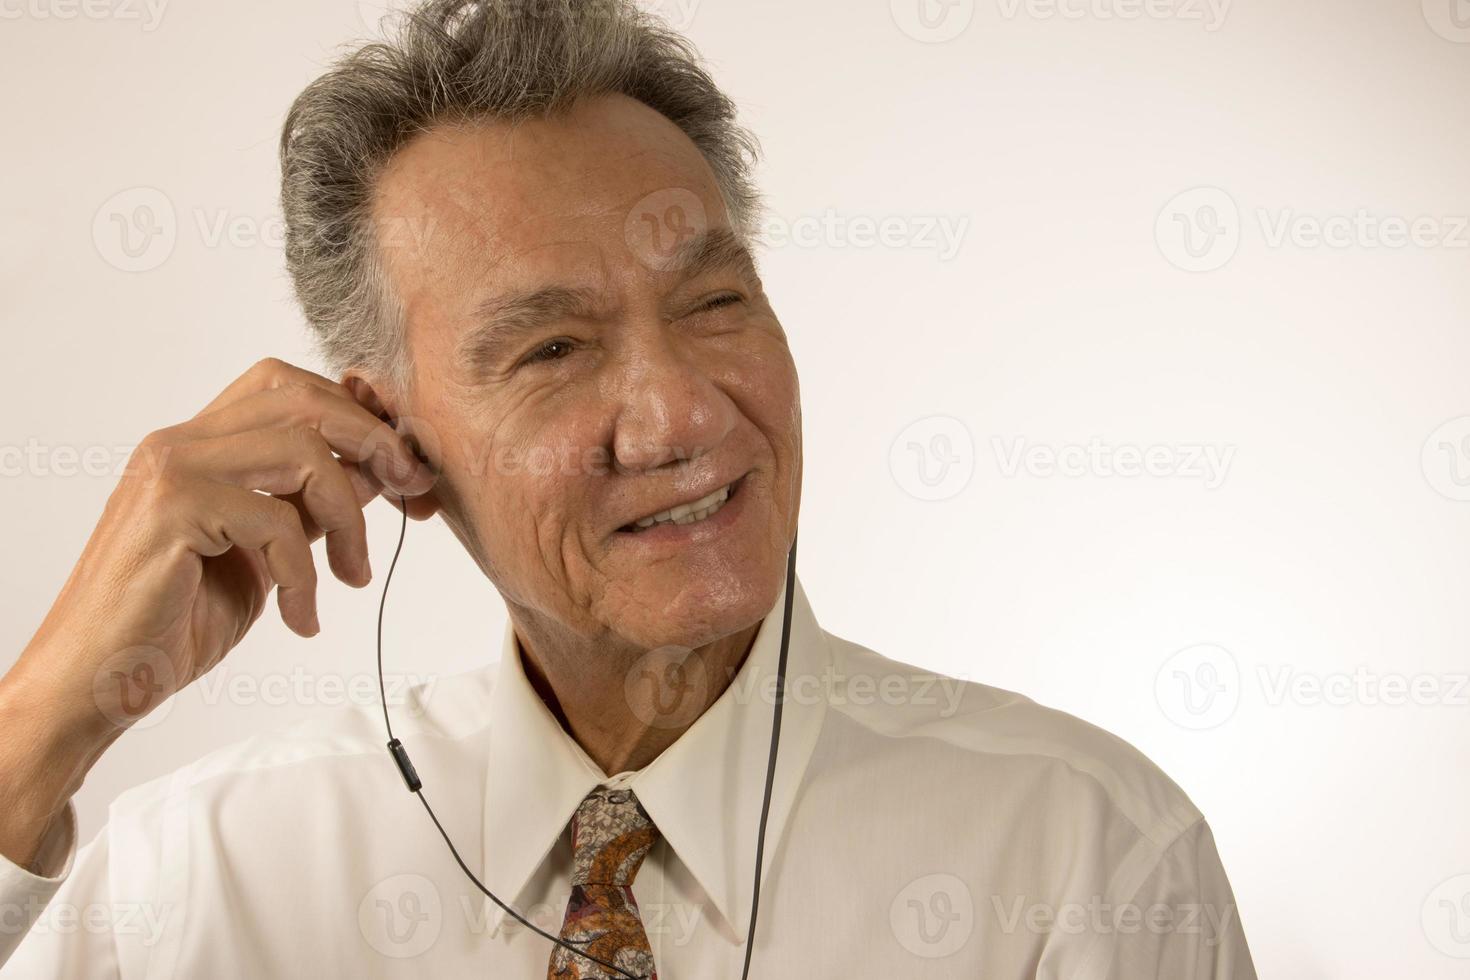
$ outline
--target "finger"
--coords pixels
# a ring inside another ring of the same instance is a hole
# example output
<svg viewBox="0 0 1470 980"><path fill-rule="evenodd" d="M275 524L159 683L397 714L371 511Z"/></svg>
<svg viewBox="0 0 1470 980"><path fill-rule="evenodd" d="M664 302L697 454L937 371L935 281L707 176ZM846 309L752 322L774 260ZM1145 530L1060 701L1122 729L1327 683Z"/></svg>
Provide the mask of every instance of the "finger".
<svg viewBox="0 0 1470 980"><path fill-rule="evenodd" d="M366 410L354 400L341 398L314 385L288 384L250 394L211 413L197 417L174 428L175 434L188 439L215 438L270 427L288 428L306 425L319 431L333 451L363 467L373 479L407 496L418 496L432 488L436 477L430 466L418 457L407 439L386 422Z"/></svg>
<svg viewBox="0 0 1470 980"><path fill-rule="evenodd" d="M370 474L366 473L355 464L339 458L336 463L351 486L359 508L363 508L376 497L386 492L381 485ZM296 506L309 540L314 542L326 532L313 520L298 492L280 497Z"/></svg>
<svg viewBox="0 0 1470 980"><path fill-rule="evenodd" d="M186 443L177 450L176 458L191 474L252 491L260 491L277 496L298 495L300 507L309 519L298 521L308 542L325 533L329 566L338 579L359 588L370 581L366 528L358 493L326 442L315 429L299 426L287 429L271 428Z"/></svg>
<svg viewBox="0 0 1470 980"><path fill-rule="evenodd" d="M220 555L234 546L259 550L277 587L277 602L284 623L297 634L309 638L320 631L316 599L317 573L308 542L295 508L278 498L218 483L211 487L197 489L185 498L194 502L196 509L186 516L187 544L202 556Z"/></svg>
<svg viewBox="0 0 1470 980"><path fill-rule="evenodd" d="M320 388L329 393L355 401L346 387L321 375L273 357L267 357L257 362L235 380L197 414L202 415L210 413L253 394L290 384L304 384Z"/></svg>
<svg viewBox="0 0 1470 980"><path fill-rule="evenodd" d="M364 507L385 490L384 485L368 471L349 461L340 458L337 463L351 484L360 507Z"/></svg>

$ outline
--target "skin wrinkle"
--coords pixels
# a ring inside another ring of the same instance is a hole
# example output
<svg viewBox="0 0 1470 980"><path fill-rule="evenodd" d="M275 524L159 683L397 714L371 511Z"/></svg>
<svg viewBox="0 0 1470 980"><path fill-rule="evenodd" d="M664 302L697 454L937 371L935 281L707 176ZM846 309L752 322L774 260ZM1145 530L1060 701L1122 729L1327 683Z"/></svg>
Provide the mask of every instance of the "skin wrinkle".
<svg viewBox="0 0 1470 980"><path fill-rule="evenodd" d="M698 196L713 230L730 228L714 173L691 141L663 116L622 95L588 101L562 115L515 124L487 121L439 129L401 149L376 190L385 211L419 217L437 230L420 254L394 254L388 273L410 312L406 326L423 420L438 435L440 484L431 494L450 527L506 601L530 679L589 755L608 773L642 767L683 732L647 724L624 694L629 671L656 646L688 647L711 679L704 707L719 697L744 658L762 618L777 600L799 505L801 457L799 387L786 339L753 268L728 247L699 279L644 265L626 237L625 220L635 204L673 187ZM587 286L600 299L592 317L550 321L515 344L517 353L557 336L573 339L554 359L499 365L477 377L456 365L477 303L490 296L549 286ZM619 526L744 474L742 512L716 541L646 552ZM535 454L552 461L549 472L500 465L502 452L523 464ZM741 301L705 309L704 300L728 292ZM609 460L611 466L587 468L589 453ZM394 391L376 393L394 415Z"/></svg>
<svg viewBox="0 0 1470 980"><path fill-rule="evenodd" d="M468 374L467 384L472 387L477 381L504 381L508 379L514 365L506 362L503 372L493 372L487 377L485 364L463 365L461 360L466 346L475 347L478 343L467 336L462 338L457 346L454 368L457 374ZM538 250L551 253L569 248L585 246L585 242L559 241L518 254L512 257L525 259ZM592 255L590 260L597 265L597 281L604 284L612 278L601 255ZM599 301L610 307L613 313L622 313L613 299L603 298ZM606 298L607 288L575 287L571 288L582 288ZM478 311L492 296L475 301L473 307ZM472 316L472 330L478 329L481 324L479 317ZM519 293L519 290L508 290L512 293ZM502 295L500 290L494 295Z"/></svg>
<svg viewBox="0 0 1470 980"><path fill-rule="evenodd" d="M471 379L483 378L487 370L486 363L494 360L497 352L511 350L515 337L534 331L537 326L554 318L556 309L564 310L568 318L613 321L625 313L604 289L564 282L548 289L516 290L492 294L473 304L471 329L458 343L455 355L456 370L469 375ZM758 274L747 246L736 236L724 230L712 230L685 243L683 257L673 265L681 271L681 287L708 275L723 265L738 267L753 293L758 291ZM666 309L663 314L670 323L675 321L677 314Z"/></svg>

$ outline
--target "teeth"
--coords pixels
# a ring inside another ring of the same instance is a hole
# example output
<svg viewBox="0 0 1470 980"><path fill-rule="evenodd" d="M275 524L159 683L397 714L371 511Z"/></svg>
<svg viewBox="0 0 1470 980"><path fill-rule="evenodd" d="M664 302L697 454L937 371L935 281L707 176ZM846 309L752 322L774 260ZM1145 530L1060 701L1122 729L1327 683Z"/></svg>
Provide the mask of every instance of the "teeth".
<svg viewBox="0 0 1470 980"><path fill-rule="evenodd" d="M729 497L730 486L727 485L698 500L638 520L634 524L641 529L658 524L672 523L678 525L686 525L705 519L718 511Z"/></svg>

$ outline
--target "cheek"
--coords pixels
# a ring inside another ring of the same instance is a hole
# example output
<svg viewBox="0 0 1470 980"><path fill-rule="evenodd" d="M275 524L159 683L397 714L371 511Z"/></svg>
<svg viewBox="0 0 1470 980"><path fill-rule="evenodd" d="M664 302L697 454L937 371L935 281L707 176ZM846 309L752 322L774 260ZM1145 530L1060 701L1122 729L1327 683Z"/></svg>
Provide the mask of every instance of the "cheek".
<svg viewBox="0 0 1470 980"><path fill-rule="evenodd" d="M749 350L729 365L721 384L730 395L738 400L741 410L767 438L778 453L800 445L800 397L795 366L786 347L773 343Z"/></svg>
<svg viewBox="0 0 1470 980"><path fill-rule="evenodd" d="M609 456L597 438L597 425L565 413L543 424L525 425L512 434L504 426L494 445L492 478L484 481L481 493L482 506L494 516L495 526L507 531L521 549L538 551L535 560L554 559L547 551L562 552L584 523L595 481L607 478Z"/></svg>
<svg viewBox="0 0 1470 980"><path fill-rule="evenodd" d="M773 542L778 539L784 545L799 508L802 473L802 425L799 382L794 363L785 344L773 345L739 380L743 411L764 438L772 454L771 499L776 523L772 525Z"/></svg>

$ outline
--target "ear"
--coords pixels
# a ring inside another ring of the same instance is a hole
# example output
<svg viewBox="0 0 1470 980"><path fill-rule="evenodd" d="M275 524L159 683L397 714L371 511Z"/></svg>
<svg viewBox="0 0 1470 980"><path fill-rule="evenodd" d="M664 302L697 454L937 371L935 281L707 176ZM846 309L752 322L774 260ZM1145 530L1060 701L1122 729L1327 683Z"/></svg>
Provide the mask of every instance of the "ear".
<svg viewBox="0 0 1470 980"><path fill-rule="evenodd" d="M437 476L440 472L440 461L431 457L419 439L415 438L411 424L405 425L395 410L393 397L385 390L381 392L372 380L355 368L351 368L342 376L341 383L361 406L375 416L390 424L403 435L420 460L424 461ZM408 517L421 521L429 519L441 510L442 503L436 486L423 494L406 498ZM403 510L399 496L379 486L380 495L398 509Z"/></svg>
<svg viewBox="0 0 1470 980"><path fill-rule="evenodd" d="M384 417L387 410L386 404L371 381L356 368L349 368L339 381L352 395L359 404L375 416Z"/></svg>

